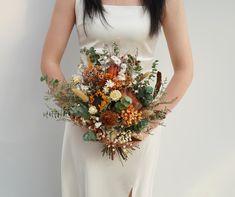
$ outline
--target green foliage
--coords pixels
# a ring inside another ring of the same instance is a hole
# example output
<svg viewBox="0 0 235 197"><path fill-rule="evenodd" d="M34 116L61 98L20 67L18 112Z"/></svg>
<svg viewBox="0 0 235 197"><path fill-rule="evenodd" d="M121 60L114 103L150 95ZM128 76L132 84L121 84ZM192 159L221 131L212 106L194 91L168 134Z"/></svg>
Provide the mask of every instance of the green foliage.
<svg viewBox="0 0 235 197"><path fill-rule="evenodd" d="M53 118L57 120L65 120L66 118L65 119L67 112L62 109L59 109L51 107L46 104L46 105L49 110L49 111L44 112L43 115L44 117L48 118L50 118L48 117Z"/></svg>
<svg viewBox="0 0 235 197"><path fill-rule="evenodd" d="M85 46L81 51L81 52L85 52L85 54L88 58L89 56L90 61L95 65L101 65L99 61L100 56L96 51L94 47L90 47L88 50Z"/></svg>
<svg viewBox="0 0 235 197"><path fill-rule="evenodd" d="M137 96L139 100L142 104L144 107L148 107L151 103L153 100L153 87L151 86L142 86L144 87L139 87Z"/></svg>
<svg viewBox="0 0 235 197"><path fill-rule="evenodd" d="M53 79L52 77L52 79L48 81L48 76L49 75L45 74L40 77L40 81L42 82L46 81L44 82L49 83L47 84L53 88L57 87L59 85L60 81L57 79Z"/></svg>
<svg viewBox="0 0 235 197"><path fill-rule="evenodd" d="M49 81L49 84L53 86L54 87L58 85L59 84L59 80L57 79L53 79Z"/></svg>
<svg viewBox="0 0 235 197"><path fill-rule="evenodd" d="M40 80L41 82L46 81L47 83L48 77L47 75L42 75L40 78Z"/></svg>
<svg viewBox="0 0 235 197"><path fill-rule="evenodd" d="M149 119L143 119L136 124L137 125L133 125L129 128L132 130L137 133L141 132L141 130L143 130L147 125L149 121L147 120Z"/></svg>
<svg viewBox="0 0 235 197"><path fill-rule="evenodd" d="M159 62L158 60L155 60L152 65L152 68L149 76L148 77L149 80L153 80L153 78L155 78L158 71L157 67Z"/></svg>
<svg viewBox="0 0 235 197"><path fill-rule="evenodd" d="M97 139L96 134L92 131L87 131L84 135L83 133L83 137L84 141L97 141Z"/></svg>
<svg viewBox="0 0 235 197"><path fill-rule="evenodd" d="M133 57L133 56L129 54L128 56L129 60L129 63L135 62L133 66L132 66L134 73L139 74L143 73L141 72L143 69L140 63L140 61L135 59L135 57Z"/></svg>
<svg viewBox="0 0 235 197"><path fill-rule="evenodd" d="M132 98L128 96L125 96L121 98L120 101L126 108L132 103Z"/></svg>
<svg viewBox="0 0 235 197"><path fill-rule="evenodd" d="M119 55L120 50L118 44L115 42L112 43L113 51L114 55L117 56Z"/></svg>
<svg viewBox="0 0 235 197"><path fill-rule="evenodd" d="M80 104L71 108L70 111L71 114L76 116L80 116L84 118L85 119L89 119L90 117L88 110L88 108L85 104L81 103Z"/></svg>
<svg viewBox="0 0 235 197"><path fill-rule="evenodd" d="M116 102L115 104L115 108L117 112L120 112L125 109L132 103L132 99L128 96L125 96L121 98L120 101Z"/></svg>
<svg viewBox="0 0 235 197"><path fill-rule="evenodd" d="M117 112L120 112L126 108L121 102L117 102L116 104L115 102L115 108Z"/></svg>

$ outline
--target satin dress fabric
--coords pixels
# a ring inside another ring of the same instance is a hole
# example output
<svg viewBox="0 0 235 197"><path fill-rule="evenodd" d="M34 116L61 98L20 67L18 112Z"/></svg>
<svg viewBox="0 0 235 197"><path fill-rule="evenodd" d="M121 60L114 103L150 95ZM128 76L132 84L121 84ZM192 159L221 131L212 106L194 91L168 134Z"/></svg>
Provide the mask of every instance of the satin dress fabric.
<svg viewBox="0 0 235 197"><path fill-rule="evenodd" d="M64 131L61 162L61 181L62 197L127 197L132 188L132 197L153 197L153 187L157 184L155 175L159 158L160 139L163 128L159 126L151 130L152 135L147 136L144 140L139 143L139 148L136 149L122 165L118 157L112 160L105 156L103 157L101 152L103 145L98 142L87 142L83 140L84 129L66 120ZM121 53L128 52L134 54L138 47L138 59L142 62L143 72L151 70L152 63L155 59L155 49L157 40L157 36L150 38L148 34L150 25L150 19L147 11L144 13L143 6L103 5L105 11L105 17L109 25L105 24L101 17L95 16L93 20L86 18L86 27L87 37L83 28L83 0L76 0L75 8L76 20L76 28L80 47L94 47L101 50L104 43L110 43L115 40L119 45ZM156 84L153 81L152 85Z"/></svg>

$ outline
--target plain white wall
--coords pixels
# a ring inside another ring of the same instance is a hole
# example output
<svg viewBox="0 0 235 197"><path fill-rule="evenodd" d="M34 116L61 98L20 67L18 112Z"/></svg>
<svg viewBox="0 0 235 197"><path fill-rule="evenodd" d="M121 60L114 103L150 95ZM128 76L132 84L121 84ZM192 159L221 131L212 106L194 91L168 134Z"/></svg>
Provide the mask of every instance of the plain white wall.
<svg viewBox="0 0 235 197"><path fill-rule="evenodd" d="M233 24L235 24L234 1L230 0L221 1L203 0L199 1L185 1L185 5L192 48L194 57L195 71L193 82L184 97L167 119L161 142L160 157L156 175L155 196L162 197L178 196L183 197L230 197L235 196L235 146L234 141L235 135L234 122L235 98L234 87L235 81L234 72L235 30ZM0 111L0 197L61 197L60 165L64 123L43 118L42 114L46 109L43 98L47 86L39 81L41 75L39 66L42 47L54 5L54 1L18 0L0 0ZM73 32L61 65L67 78L75 71L75 66L79 59L79 49L76 31ZM157 47L157 56L160 61L160 68L164 74L170 78L172 71L170 58L164 36L161 33Z"/></svg>

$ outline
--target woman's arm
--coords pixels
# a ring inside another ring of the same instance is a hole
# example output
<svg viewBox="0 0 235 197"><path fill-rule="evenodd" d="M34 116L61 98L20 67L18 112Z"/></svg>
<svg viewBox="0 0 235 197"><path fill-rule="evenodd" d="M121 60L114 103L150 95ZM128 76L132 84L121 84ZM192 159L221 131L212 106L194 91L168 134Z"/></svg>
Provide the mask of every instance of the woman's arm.
<svg viewBox="0 0 235 197"><path fill-rule="evenodd" d="M168 101L176 97L178 97L173 103L165 105L169 110L173 109L181 99L190 85L192 81L193 77L193 62L192 55L188 33L187 26L186 18L184 9L183 0L166 0L165 15L162 25L163 29L166 39L174 71L174 74L166 88L167 95L166 97ZM164 108L164 105L156 107L160 109Z"/></svg>
<svg viewBox="0 0 235 197"><path fill-rule="evenodd" d="M186 20L183 3L183 0L166 0L166 6L164 11L165 15L162 24L163 30L166 38L169 51L171 57L172 65L173 63L174 74L166 88L166 100L169 101L177 97L175 101L170 104L161 104L155 108L160 110L166 107L171 111L177 104L181 99L189 86L192 80L193 76L193 65L192 54L189 39L187 28ZM155 121L151 121L145 130L148 131L158 126L161 121L157 120ZM138 135L140 139L144 139L148 134L142 132ZM137 144L140 142L135 142L132 144Z"/></svg>
<svg viewBox="0 0 235 197"><path fill-rule="evenodd" d="M62 81L66 81L60 67L60 63L65 49L75 22L74 4L74 0L56 0L56 2L50 24L45 41L42 53L41 62L41 70L42 74L47 74L49 80L53 78L53 79L57 79Z"/></svg>

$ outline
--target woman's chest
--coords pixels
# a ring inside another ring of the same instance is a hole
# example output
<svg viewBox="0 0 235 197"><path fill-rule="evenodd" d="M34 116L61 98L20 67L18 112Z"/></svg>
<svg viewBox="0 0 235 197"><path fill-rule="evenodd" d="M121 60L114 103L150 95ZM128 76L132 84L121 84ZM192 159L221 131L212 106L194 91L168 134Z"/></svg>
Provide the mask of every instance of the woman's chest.
<svg viewBox="0 0 235 197"><path fill-rule="evenodd" d="M120 6L104 5L104 7L107 12L103 13L107 22L106 24L102 17L97 15L92 20L86 16L85 27L87 34L90 39L108 39L106 38L112 39L118 37L123 39L127 39L135 41L147 39L149 35L150 21L149 17L148 12L144 12L143 7L141 6ZM82 36L84 35L83 22L80 17L80 21L77 25L79 35Z"/></svg>

